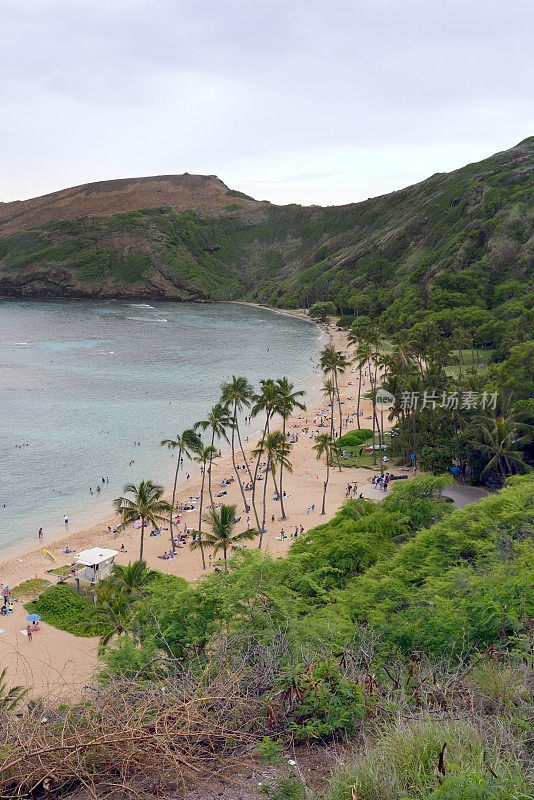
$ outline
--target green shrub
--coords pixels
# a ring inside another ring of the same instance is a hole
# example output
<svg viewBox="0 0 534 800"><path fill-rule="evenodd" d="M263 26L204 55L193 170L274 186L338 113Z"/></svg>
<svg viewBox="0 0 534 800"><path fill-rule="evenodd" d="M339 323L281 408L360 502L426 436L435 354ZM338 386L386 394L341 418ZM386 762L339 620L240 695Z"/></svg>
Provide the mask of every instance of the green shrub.
<svg viewBox="0 0 534 800"><path fill-rule="evenodd" d="M373 436L373 430L362 428L349 431L339 439L340 448L355 447L359 447Z"/></svg>
<svg viewBox="0 0 534 800"><path fill-rule="evenodd" d="M282 750L283 742L281 738L274 740L269 736L265 736L261 742L256 745L255 749L260 759L263 763L278 764L282 758Z"/></svg>
<svg viewBox="0 0 534 800"><path fill-rule="evenodd" d="M59 629L67 631L79 636L94 636L103 634L103 628L101 624L89 625L83 623L90 623L93 615L93 605L69 587L64 585L52 586L45 590L38 600L30 602L25 606L28 611L40 614L43 620Z"/></svg>
<svg viewBox="0 0 534 800"><path fill-rule="evenodd" d="M294 775L281 777L271 780L261 786L261 791L271 800L304 800L306 796L306 789L303 783Z"/></svg>
<svg viewBox="0 0 534 800"><path fill-rule="evenodd" d="M338 733L350 733L354 730L356 722L364 717L365 713L363 692L361 687L341 674L339 668L332 662L324 661L289 678L284 687L284 695L291 698L295 695L298 701L292 706L288 716L293 734L298 741L329 738Z"/></svg>

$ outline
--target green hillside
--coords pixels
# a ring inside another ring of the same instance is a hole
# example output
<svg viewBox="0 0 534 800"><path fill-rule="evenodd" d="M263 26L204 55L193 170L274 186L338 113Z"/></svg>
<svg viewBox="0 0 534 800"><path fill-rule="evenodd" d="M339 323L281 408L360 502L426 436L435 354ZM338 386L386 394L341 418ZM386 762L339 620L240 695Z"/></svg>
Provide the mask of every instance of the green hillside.
<svg viewBox="0 0 534 800"><path fill-rule="evenodd" d="M448 333L457 323L480 330L478 345L492 346L507 332L529 330L534 299L531 285L534 259L534 136L511 149L447 174L437 174L412 187L360 203L336 207L274 206L260 203L246 210L227 205L214 214L178 213L167 207L48 223L0 238L0 293L6 296L71 296L76 297L131 296L180 299L246 299L289 308L307 306L318 300L332 299L341 313L380 315L384 329L394 330L428 319Z"/></svg>

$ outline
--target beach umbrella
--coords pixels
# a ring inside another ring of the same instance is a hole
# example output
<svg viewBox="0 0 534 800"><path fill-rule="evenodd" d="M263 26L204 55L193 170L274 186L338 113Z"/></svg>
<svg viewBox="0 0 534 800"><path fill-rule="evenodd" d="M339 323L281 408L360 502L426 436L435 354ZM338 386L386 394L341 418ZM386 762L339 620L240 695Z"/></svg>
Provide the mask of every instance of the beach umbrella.
<svg viewBox="0 0 534 800"><path fill-rule="evenodd" d="M36 622L41 621L41 616L37 614L30 614L25 618L29 621L32 622Z"/></svg>

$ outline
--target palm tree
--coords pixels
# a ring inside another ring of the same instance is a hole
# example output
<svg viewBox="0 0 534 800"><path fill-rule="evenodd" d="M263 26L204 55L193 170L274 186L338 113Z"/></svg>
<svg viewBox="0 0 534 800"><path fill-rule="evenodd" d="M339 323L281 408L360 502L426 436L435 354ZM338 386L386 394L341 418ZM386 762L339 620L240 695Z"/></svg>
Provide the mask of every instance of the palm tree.
<svg viewBox="0 0 534 800"><path fill-rule="evenodd" d="M390 367L383 375L381 385L384 390L394 397L394 403L389 413L388 418L392 422L395 418L401 434L402 452L403 463L406 456L405 439L405 433L404 424L405 420L400 400L401 396L402 383L401 379L395 370Z"/></svg>
<svg viewBox="0 0 534 800"><path fill-rule="evenodd" d="M335 389L333 381L329 378L323 382L323 396L328 397L330 408L330 436L333 442L335 442L334 431L334 413L333 409L334 405ZM338 466L341 472L340 453L340 448L336 445L334 449L338 463Z"/></svg>
<svg viewBox="0 0 534 800"><path fill-rule="evenodd" d="M166 446L170 449L178 449L178 457L174 480L172 499L172 508L169 516L171 548L174 554L175 548L173 530L173 516L175 505L178 475L182 460L183 455L190 456L195 449L199 447L200 439L194 429L186 429L174 439L166 439L161 442L161 446Z"/></svg>
<svg viewBox="0 0 534 800"><path fill-rule="evenodd" d="M16 706L28 693L29 689L18 685L8 689L5 679L7 668L4 668L0 673L0 713L14 710Z"/></svg>
<svg viewBox="0 0 534 800"><path fill-rule="evenodd" d="M211 448L215 452L214 443L216 438L224 438L228 443L229 441L226 431L233 425L233 420L226 403L222 402L218 402L212 408L206 420L201 421L196 423L194 427L204 430L211 429ZM213 454L210 458L208 466L208 487L211 504L213 508L212 481L211 470L213 458Z"/></svg>
<svg viewBox="0 0 534 800"><path fill-rule="evenodd" d="M326 463L326 478L323 484L322 510L320 514L325 515L325 504L326 494L329 478L330 461L332 449L334 445L334 441L331 435L326 433L323 433L316 437L316 442L313 446L313 448L316 452L316 458L319 460L325 457Z"/></svg>
<svg viewBox="0 0 534 800"><path fill-rule="evenodd" d="M272 475L276 493L280 498L280 493L276 483L276 463L283 464L283 466L288 472L292 472L292 465L287 457L290 450L290 446L280 430L268 433L253 452L254 457L258 458L258 464L262 456L266 456L265 477L265 481L263 489L263 514L262 527L260 531L260 536L259 547L261 548L263 533L265 529L266 517L266 506L267 486L269 475Z"/></svg>
<svg viewBox="0 0 534 800"><path fill-rule="evenodd" d="M423 326L410 330L411 351L419 367L420 372L422 377L423 367L428 355L429 344L432 340L434 336L434 330L427 326Z"/></svg>
<svg viewBox="0 0 534 800"><path fill-rule="evenodd" d="M373 410L373 464L376 464L375 437L377 427L379 428L376 410L376 402L377 376L379 356L379 347L382 337L379 329L375 326L369 328L368 336L370 344L373 349L374 371L374 376L373 378L371 366L369 372L371 383L371 394Z"/></svg>
<svg viewBox="0 0 534 800"><path fill-rule="evenodd" d="M253 403L251 411L251 417L257 416L260 412L264 412L266 417L261 439L258 448L256 448L257 458L255 467L253 481L252 498L253 504L255 501L255 493L260 460L263 451L262 449L265 438L269 431L270 422L272 418L277 411L280 397L279 391L279 387L273 379L265 379L260 381L260 391L253 396ZM265 525L262 525L260 532L260 547L263 534Z"/></svg>
<svg viewBox="0 0 534 800"><path fill-rule="evenodd" d="M414 402L409 410L411 415L412 423L413 449L413 454L414 458L411 460L414 471L417 467L417 429L416 420L417 400L421 394L422 382L421 378L415 373L408 376L405 382L405 389L414 400Z"/></svg>
<svg viewBox="0 0 534 800"><path fill-rule="evenodd" d="M401 374L404 372L403 368L412 363L413 361L413 354L412 337L410 332L406 330L402 330L397 333L393 339L392 355L396 358L401 365Z"/></svg>
<svg viewBox="0 0 534 800"><path fill-rule="evenodd" d="M94 606L92 615L90 620L85 623L81 623L81 630L91 628L96 624L100 624L104 628L104 632L101 636L100 641L100 648L105 647L115 636L119 636L132 628L133 616L133 609L136 603L131 596L119 594L109 593Z"/></svg>
<svg viewBox="0 0 534 800"><path fill-rule="evenodd" d="M133 563L130 562L127 566L116 564L113 565L113 570L106 582L108 586L119 594L130 596L138 594L158 576L157 572L153 570L148 570L145 561L138 560Z"/></svg>
<svg viewBox="0 0 534 800"><path fill-rule="evenodd" d="M488 461L481 474L485 474L493 468L503 480L517 471L531 471L532 467L525 462L521 446L532 441L534 430L533 426L522 421L523 414L513 411L510 399L506 398L498 404L493 414L487 413L479 417L471 428L476 439L470 440L471 445L486 455Z"/></svg>
<svg viewBox="0 0 534 800"><path fill-rule="evenodd" d="M378 415L376 419L379 437L380 476L383 476L384 471L383 467L384 445L384 420L383 413L385 404L381 403L381 419L379 424L378 421ZM385 389L384 385L386 372L391 366L391 357L383 354L378 354L375 359L375 363L376 367L380 367L382 371L381 388ZM373 397L375 405L375 415L376 413L376 397L377 387L375 386Z"/></svg>
<svg viewBox="0 0 534 800"><path fill-rule="evenodd" d="M306 406L298 399L304 396L304 391L294 391L294 385L286 377L277 380L277 384L279 389L279 400L277 408L278 414L282 417L283 423L282 433L285 441L287 440L286 422L296 410L294 409L305 410ZM281 504L282 520L286 519L285 511L283 503L283 471L284 467L282 463L280 465L280 500Z"/></svg>
<svg viewBox="0 0 534 800"><path fill-rule="evenodd" d="M242 457L248 473L251 485L253 480L248 460L245 454L241 438L237 415L244 410L250 408L254 394L253 388L246 378L233 376L231 381L223 384L221 388L222 392L222 401L232 407L233 411L233 421L231 438L232 458L234 470L241 492L245 511L249 510L245 495L241 477L236 465L235 454L235 433L237 433L239 445ZM251 501L253 511L258 529L259 529L259 523L254 496Z"/></svg>
<svg viewBox="0 0 534 800"><path fill-rule="evenodd" d="M333 344L329 344L322 351L320 357L320 365L325 375L330 374L337 398L339 414L339 433L338 438L342 437L342 415L338 376L344 373L349 363L349 361L345 355L337 350ZM332 414L333 412L333 403L332 405ZM341 472L341 464L339 468Z"/></svg>
<svg viewBox="0 0 534 800"><path fill-rule="evenodd" d="M164 490L162 486L155 484L150 480L142 480L138 486L134 484L128 484L124 486L123 493L132 495L132 497L120 497L114 500L115 512L121 516L121 522L119 528L123 528L141 518L141 531L139 560L143 560L144 532L147 522L157 527L159 523L167 521L164 515L172 511L170 504L162 499Z"/></svg>
<svg viewBox="0 0 534 800"><path fill-rule="evenodd" d="M377 503L373 500L366 498L356 498L350 501L350 512L356 520L373 514L377 509Z"/></svg>
<svg viewBox="0 0 534 800"><path fill-rule="evenodd" d="M265 440L264 446L267 457L267 468L272 474L276 492L280 499L282 515L282 518L285 518L282 493L282 485L276 486L276 465L280 465L280 475L284 469L288 472L292 473L292 466L288 457L291 451L291 444L287 441L287 437L280 431L275 431L268 434Z"/></svg>
<svg viewBox="0 0 534 800"><path fill-rule="evenodd" d="M206 565L204 551L202 543L202 516L204 497L204 492L207 464L212 462L218 455L217 449L211 445L205 446L201 443L194 456L194 460L201 465L202 477L200 497L199 510L198 537L199 545L201 552L203 568L205 571Z"/></svg>
<svg viewBox="0 0 534 800"><path fill-rule="evenodd" d="M227 505L223 504L219 512L213 509L204 517L205 521L211 525L211 532L206 532L204 538L204 546L213 549L214 556L221 548L223 551L225 573L227 570L227 552L231 549L235 549L237 543L247 540L251 540L256 536L257 531L250 529L237 534L233 534L233 527L235 523L236 505ZM190 545L193 550L200 546L198 539Z"/></svg>
<svg viewBox="0 0 534 800"><path fill-rule="evenodd" d="M361 429L360 420L361 387L362 383L362 369L369 363L372 356L372 349L370 343L365 341L361 341L356 350L354 360L357 365L359 372L358 394L357 405L357 418L358 428Z"/></svg>
<svg viewBox="0 0 534 800"><path fill-rule="evenodd" d="M463 348L467 347L471 340L468 332L460 328L455 330L451 338L453 343L458 350L459 354L459 377L462 373L462 369L463 359L462 354Z"/></svg>

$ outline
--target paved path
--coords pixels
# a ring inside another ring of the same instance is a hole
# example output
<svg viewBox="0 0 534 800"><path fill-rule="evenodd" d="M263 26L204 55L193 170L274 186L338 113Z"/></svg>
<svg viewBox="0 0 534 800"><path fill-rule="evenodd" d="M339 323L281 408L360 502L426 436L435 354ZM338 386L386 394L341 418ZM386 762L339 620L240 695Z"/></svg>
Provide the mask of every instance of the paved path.
<svg viewBox="0 0 534 800"><path fill-rule="evenodd" d="M443 494L453 500L456 508L462 508L466 505L483 499L489 495L488 490L484 487L455 483L455 484L443 490Z"/></svg>

